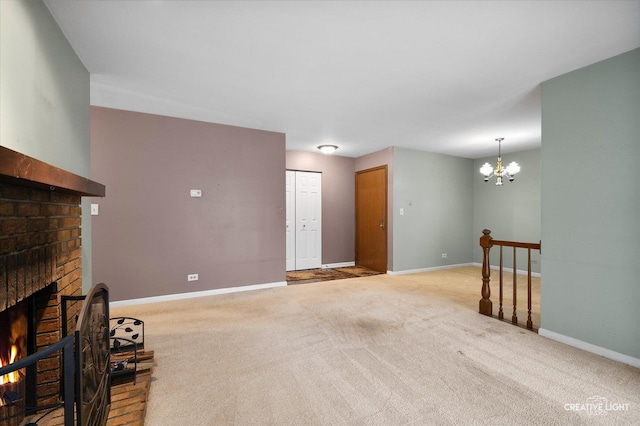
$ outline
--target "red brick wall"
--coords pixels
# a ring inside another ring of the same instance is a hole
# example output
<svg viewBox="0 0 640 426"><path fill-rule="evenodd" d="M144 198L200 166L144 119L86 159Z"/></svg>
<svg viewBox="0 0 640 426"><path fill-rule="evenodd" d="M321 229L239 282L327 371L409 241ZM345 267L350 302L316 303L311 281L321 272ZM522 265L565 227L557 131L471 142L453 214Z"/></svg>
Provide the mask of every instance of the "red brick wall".
<svg viewBox="0 0 640 426"><path fill-rule="evenodd" d="M82 295L81 244L81 209L79 196L62 194L54 191L23 187L0 183L0 312L38 292L36 319L36 352L61 339L60 306L60 295ZM38 363L37 392L38 406L57 402L60 372L60 358L58 354ZM69 317L75 316L73 311Z"/></svg>

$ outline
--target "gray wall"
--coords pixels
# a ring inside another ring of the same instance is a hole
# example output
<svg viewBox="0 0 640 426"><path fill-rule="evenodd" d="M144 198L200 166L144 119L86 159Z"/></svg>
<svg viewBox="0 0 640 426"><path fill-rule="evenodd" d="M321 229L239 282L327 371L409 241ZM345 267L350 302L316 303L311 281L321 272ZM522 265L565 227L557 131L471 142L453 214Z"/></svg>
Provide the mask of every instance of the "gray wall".
<svg viewBox="0 0 640 426"><path fill-rule="evenodd" d="M298 151L286 151L286 169L291 170L317 172L322 172L322 264L350 262L355 261L355 158Z"/></svg>
<svg viewBox="0 0 640 426"><path fill-rule="evenodd" d="M473 213L473 160L395 147L394 151L393 212L393 250L394 256L392 269L396 272L466 263L470 263L472 258L472 249L469 243L474 235L472 231ZM447 259L442 258L442 253L447 253ZM400 208L404 209L404 215L400 215Z"/></svg>
<svg viewBox="0 0 640 426"><path fill-rule="evenodd" d="M0 144L14 150L90 179L90 150L89 73L81 62L44 4L39 1L0 1ZM88 198L83 200L82 235L83 286L86 291L91 285L91 220Z"/></svg>
<svg viewBox="0 0 640 426"><path fill-rule="evenodd" d="M387 166L387 186L388 184L387 199L387 270L390 271L394 270L393 259L394 236L393 227L393 193L394 171L394 148L390 147L360 157L355 160L355 164L356 172L365 170L385 165ZM354 204L355 202L355 193L354 195Z"/></svg>
<svg viewBox="0 0 640 426"><path fill-rule="evenodd" d="M94 200L100 204L100 215L93 218L94 246L94 278L110 285L112 300L122 300L259 284L280 283L285 281L285 134L98 107L91 107L92 170L94 178L108 186L107 198ZM202 198L190 198L190 189L202 189ZM199 274L199 281L187 282L187 274Z"/></svg>
<svg viewBox="0 0 640 426"><path fill-rule="evenodd" d="M484 163L489 162L494 168L497 160L497 143L496 146L496 156L474 160L473 179L473 261L477 263L483 263L483 254L478 242L483 229L490 229L494 239L536 243L540 240L541 195L540 178L540 149L530 150L503 155L503 165L515 160L521 166L521 170L516 176L514 182L507 181L501 186L495 186L495 178L491 178L489 182L485 182L479 170ZM527 251L519 248L516 266L518 270L527 270ZM540 253L536 250L532 250L532 271L540 273ZM504 249L504 267L512 268L512 250ZM494 265L499 265L499 253L497 248L491 250L490 262Z"/></svg>
<svg viewBox="0 0 640 426"><path fill-rule="evenodd" d="M541 328L640 359L640 261L640 175L637 170L640 157L640 48L630 52L547 81L542 84L542 146L541 150L542 180L542 261Z"/></svg>

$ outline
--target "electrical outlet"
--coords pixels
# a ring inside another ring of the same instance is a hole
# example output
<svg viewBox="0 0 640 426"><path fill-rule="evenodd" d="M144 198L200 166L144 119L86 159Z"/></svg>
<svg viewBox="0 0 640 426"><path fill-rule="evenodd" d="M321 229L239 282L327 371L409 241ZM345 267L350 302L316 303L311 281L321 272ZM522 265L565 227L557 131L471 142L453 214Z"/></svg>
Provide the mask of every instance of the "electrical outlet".
<svg viewBox="0 0 640 426"><path fill-rule="evenodd" d="M199 189L191 189L190 192L190 196L196 198L202 197L202 191Z"/></svg>
<svg viewBox="0 0 640 426"><path fill-rule="evenodd" d="M447 258L447 253L442 253L442 258Z"/></svg>
<svg viewBox="0 0 640 426"><path fill-rule="evenodd" d="M187 279L189 281L197 281L199 278L198 274L188 274Z"/></svg>

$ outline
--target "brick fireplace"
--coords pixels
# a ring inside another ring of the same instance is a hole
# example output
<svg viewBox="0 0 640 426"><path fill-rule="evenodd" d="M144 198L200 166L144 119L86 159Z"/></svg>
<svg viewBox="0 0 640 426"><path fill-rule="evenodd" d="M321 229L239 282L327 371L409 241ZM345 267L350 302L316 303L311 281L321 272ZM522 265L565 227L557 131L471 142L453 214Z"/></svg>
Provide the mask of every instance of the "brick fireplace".
<svg viewBox="0 0 640 426"><path fill-rule="evenodd" d="M19 359L42 350L61 339L61 295L82 295L81 220L81 196L104 196L104 186L0 146L0 322L0 359L8 358L7 352L11 346L16 346ZM38 363L36 368L26 372L26 406L45 407L59 402L61 367L61 359L58 353ZM70 306L68 317L74 321L75 314L80 308L80 303ZM17 318L26 317L26 327L17 323ZM73 331L74 322L63 325Z"/></svg>

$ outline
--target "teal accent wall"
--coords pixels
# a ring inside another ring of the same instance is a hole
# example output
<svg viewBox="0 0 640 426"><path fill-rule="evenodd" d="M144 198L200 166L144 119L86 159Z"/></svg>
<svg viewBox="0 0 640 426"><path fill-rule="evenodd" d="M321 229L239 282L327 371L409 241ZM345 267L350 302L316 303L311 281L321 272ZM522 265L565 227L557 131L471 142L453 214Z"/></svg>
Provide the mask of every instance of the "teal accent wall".
<svg viewBox="0 0 640 426"><path fill-rule="evenodd" d="M473 217L473 160L428 152L394 147L393 201L392 206L393 222L393 271L398 272L468 263L472 260L472 249L469 243L473 237L472 227ZM448 258L442 258L442 253L446 253ZM405 212L400 215L400 208Z"/></svg>
<svg viewBox="0 0 640 426"><path fill-rule="evenodd" d="M541 207L540 149L529 150L502 155L503 165L515 161L522 167L513 182L506 181L502 186L495 186L495 177L485 183L479 170L486 161L495 167L497 159L497 142L496 145L496 156L474 160L473 207L473 262L482 264L483 254L479 241L483 229L489 229L494 239L534 243L540 242ZM518 249L516 266L517 270L527 270L527 250ZM531 250L532 272L540 273L540 253L536 250ZM513 249L504 249L503 254L505 268L513 268ZM497 248L490 251L490 260L492 265L499 265L499 253Z"/></svg>
<svg viewBox="0 0 640 426"><path fill-rule="evenodd" d="M42 1L15 1L0 1L0 144L6 147L90 179L90 75ZM90 199L84 198L82 204L82 236L83 290L88 290L92 283Z"/></svg>
<svg viewBox="0 0 640 426"><path fill-rule="evenodd" d="M542 142L541 155L542 219L542 259L541 328L636 358L640 358L640 175L637 168L640 157L640 48L544 82L542 86Z"/></svg>

